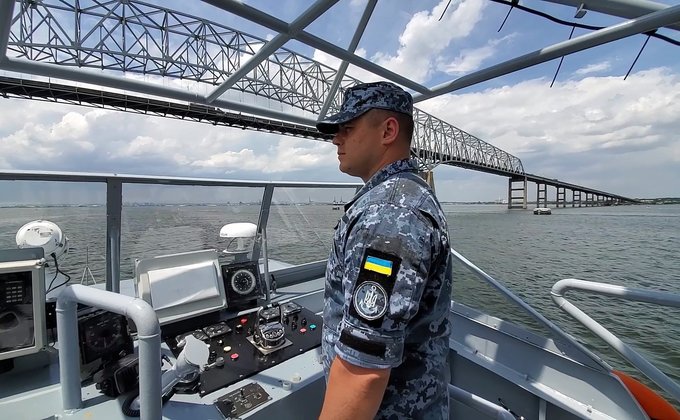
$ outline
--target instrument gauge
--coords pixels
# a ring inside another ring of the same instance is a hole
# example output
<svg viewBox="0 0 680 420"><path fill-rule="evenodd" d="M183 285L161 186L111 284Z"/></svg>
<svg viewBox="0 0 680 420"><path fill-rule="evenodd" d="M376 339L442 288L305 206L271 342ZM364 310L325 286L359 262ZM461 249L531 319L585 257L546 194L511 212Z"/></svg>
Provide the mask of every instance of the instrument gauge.
<svg viewBox="0 0 680 420"><path fill-rule="evenodd" d="M230 281L232 289L237 293L241 295L248 295L255 289L256 285L256 279L254 274L250 270L244 269L240 269L233 273Z"/></svg>

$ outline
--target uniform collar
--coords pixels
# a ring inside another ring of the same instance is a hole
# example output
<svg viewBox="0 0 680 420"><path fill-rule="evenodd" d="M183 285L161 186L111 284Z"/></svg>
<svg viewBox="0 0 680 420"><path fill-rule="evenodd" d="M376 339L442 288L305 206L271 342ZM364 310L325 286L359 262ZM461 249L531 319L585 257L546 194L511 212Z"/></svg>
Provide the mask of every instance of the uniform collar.
<svg viewBox="0 0 680 420"><path fill-rule="evenodd" d="M350 202L345 205L345 211L347 211L358 198L377 185L392 177L393 175L404 172L417 172L417 167L415 161L410 159L402 159L391 163L378 170L359 191Z"/></svg>

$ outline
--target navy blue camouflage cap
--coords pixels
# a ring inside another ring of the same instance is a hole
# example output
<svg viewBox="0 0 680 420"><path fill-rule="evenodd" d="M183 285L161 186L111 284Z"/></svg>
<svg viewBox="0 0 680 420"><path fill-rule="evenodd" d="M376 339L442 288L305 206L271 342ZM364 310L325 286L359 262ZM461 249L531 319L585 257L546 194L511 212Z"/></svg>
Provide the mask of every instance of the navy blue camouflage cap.
<svg viewBox="0 0 680 420"><path fill-rule="evenodd" d="M335 134L339 130L339 126L360 116L372 109L382 109L401 113L412 116L413 112L413 100L411 94L405 91L398 86L392 83L383 81L370 83L358 84L347 89L344 94L344 99L339 112L324 119L317 121L316 126L319 131L325 134Z"/></svg>

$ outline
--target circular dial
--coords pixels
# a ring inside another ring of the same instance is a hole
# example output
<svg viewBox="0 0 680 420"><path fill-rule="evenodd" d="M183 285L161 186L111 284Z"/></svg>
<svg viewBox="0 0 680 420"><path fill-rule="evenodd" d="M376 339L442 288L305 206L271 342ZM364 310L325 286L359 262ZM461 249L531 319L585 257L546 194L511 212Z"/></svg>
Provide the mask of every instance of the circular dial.
<svg viewBox="0 0 680 420"><path fill-rule="evenodd" d="M250 271L246 269L240 269L235 272L231 277L231 286L233 290L237 293L241 295L246 295L252 292L255 288L256 284L256 280L254 274Z"/></svg>

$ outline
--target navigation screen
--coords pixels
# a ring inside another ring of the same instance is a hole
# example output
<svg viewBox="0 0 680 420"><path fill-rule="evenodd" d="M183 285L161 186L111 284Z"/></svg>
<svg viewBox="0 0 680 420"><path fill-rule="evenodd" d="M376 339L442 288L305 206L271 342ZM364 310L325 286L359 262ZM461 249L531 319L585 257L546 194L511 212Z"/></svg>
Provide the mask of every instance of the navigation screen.
<svg viewBox="0 0 680 420"><path fill-rule="evenodd" d="M34 346L35 342L32 285L32 274L30 270L21 272L0 273L0 352L4 352Z"/></svg>

